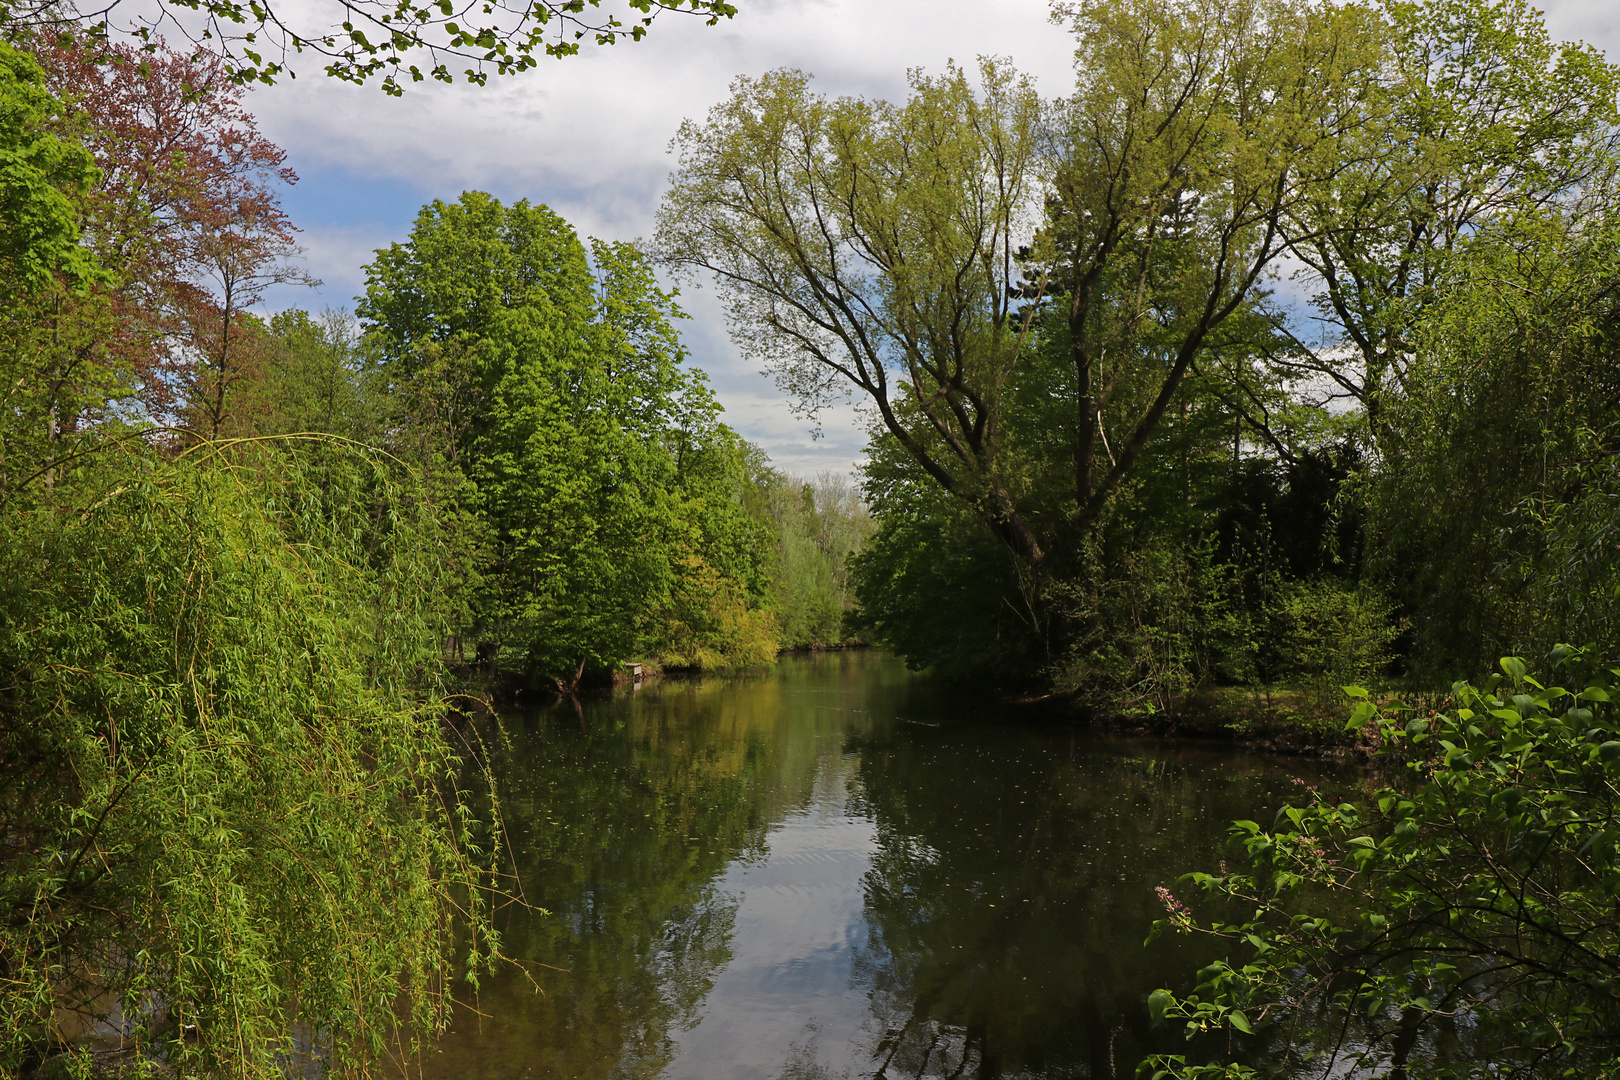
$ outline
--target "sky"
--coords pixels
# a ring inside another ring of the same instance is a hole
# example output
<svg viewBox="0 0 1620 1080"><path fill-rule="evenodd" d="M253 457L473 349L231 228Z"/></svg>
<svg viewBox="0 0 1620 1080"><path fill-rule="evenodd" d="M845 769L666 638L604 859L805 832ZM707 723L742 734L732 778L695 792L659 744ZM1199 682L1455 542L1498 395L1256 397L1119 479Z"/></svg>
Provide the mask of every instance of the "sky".
<svg viewBox="0 0 1620 1080"><path fill-rule="evenodd" d="M406 238L419 209L434 198L453 200L464 190L484 190L507 202L523 198L552 207L585 236L628 241L651 234L658 203L673 163L668 146L683 119L700 119L726 96L732 79L786 66L807 71L821 92L901 99L910 67L938 72L951 60L969 66L981 54L1008 57L1048 97L1066 92L1071 81L1073 42L1066 29L1048 21L1049 0L737 0L738 16L711 28L697 18L663 14L644 41L588 50L485 86L410 84L401 99L322 77L317 62L304 63L301 77L250 92L247 102L265 134L285 149L300 182L283 193L283 205L301 231L305 267L324 283L317 290L281 288L268 299L270 307L351 308L375 249ZM809 421L793 415L786 397L732 345L712 289L684 289L680 302L692 317L681 328L693 364L706 372L734 428L764 449L778 468L802 475L849 471L861 455L865 427L853 405L823 414L817 439ZM1610 0L1555 0L1547 6L1547 23L1555 38L1586 40L1620 57L1620 18ZM324 10L323 0L291 0L312 13Z"/></svg>

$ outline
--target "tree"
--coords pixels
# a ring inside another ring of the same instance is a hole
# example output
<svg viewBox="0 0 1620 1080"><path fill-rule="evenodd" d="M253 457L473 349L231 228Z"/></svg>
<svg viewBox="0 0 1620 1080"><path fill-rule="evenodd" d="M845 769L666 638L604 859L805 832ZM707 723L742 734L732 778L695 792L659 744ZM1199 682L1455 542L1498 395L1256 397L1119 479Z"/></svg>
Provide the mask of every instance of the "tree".
<svg viewBox="0 0 1620 1080"><path fill-rule="evenodd" d="M386 377L405 398L431 394L451 453L474 487L476 511L491 529L491 564L476 628L482 654L571 687L589 670L601 671L658 646L661 625L699 617L738 629L748 656L767 660L775 647L762 648L763 537L741 510L742 444L718 420L719 408L699 373L687 369L673 322L681 315L638 253L627 245L593 244L594 272L573 230L551 210L521 202L507 208L482 193L468 192L456 203L425 206L409 241L378 253L359 312Z"/></svg>
<svg viewBox="0 0 1620 1080"><path fill-rule="evenodd" d="M625 0L621 8L601 13L602 0L501 0L481 5L444 3L420 5L404 0L360 0L307 22L276 6L232 0L165 0L152 13L140 13L124 27L114 27L110 16L120 0L83 14L60 0L18 0L0 12L0 26L47 34L66 28L87 32L101 42L120 32L135 37L144 51L161 51L159 33L167 25L191 43L195 54L213 53L232 84L273 83L281 74L296 75L288 65L288 53L312 52L326 61L324 72L331 77L360 84L382 72L382 87L390 96L404 93L400 79L456 81L450 63L468 63L460 77L484 85L490 72L504 76L537 67L539 54L560 58L577 54L584 38L602 46L645 37L658 14L673 12L703 16L709 26L737 14L729 0ZM198 12L200 20L188 19L183 12Z"/></svg>
<svg viewBox="0 0 1620 1080"><path fill-rule="evenodd" d="M9 288L20 292L41 290L59 275L77 283L92 275L92 262L81 245L75 202L97 177L90 157L83 148L49 130L64 110L60 102L50 94L38 65L28 55L0 41L0 165L0 272Z"/></svg>
<svg viewBox="0 0 1620 1080"><path fill-rule="evenodd" d="M1613 207L1620 71L1590 44L1551 42L1539 13L1522 0L1391 1L1378 9L1389 28L1389 56L1368 107L1376 120L1354 135L1353 154L1280 221L1289 252L1302 266L1297 278L1310 295L1311 319L1323 329L1312 335L1295 322L1271 357L1276 369L1305 382L1325 402L1337 398L1357 407L1380 453L1397 456L1405 449L1398 427L1385 416L1392 401L1423 390L1422 374L1411 370L1427 312L1455 287L1458 260L1479 244L1496 246L1515 220L1560 211L1572 220L1603 216Z"/></svg>
<svg viewBox="0 0 1620 1080"><path fill-rule="evenodd" d="M434 507L382 456L350 451L346 476L287 448L212 443L172 461L127 432L109 433L59 472L48 492L37 483L7 489L0 526L0 1076L32 1075L50 1057L78 1055L77 1037L110 1026L139 1062L160 1059L181 1075L244 1077L276 1074L301 1053L346 1076L373 1072L390 1044L403 1053L443 1029L458 975L481 968L494 944L484 912L491 839L468 809L461 760L446 737L439 665L446 583ZM300 1050L301 1031L319 1041Z"/></svg>
<svg viewBox="0 0 1620 1080"><path fill-rule="evenodd" d="M279 153L238 125L210 125L209 91L179 80L154 90L150 70L123 81L101 128L88 127L52 96L33 61L0 43L0 358L0 990L0 1077L97 1070L82 1041L114 1030L138 1072L158 1061L179 1075L264 1076L292 1067L366 1076L390 1050L410 1053L444 1028L457 975L477 973L495 946L485 914L491 841L467 805L462 764L446 735L441 644L459 579L439 504L392 460L337 437L283 440L279 446L217 439L185 452L114 407L165 375L130 363L114 323L138 315L141 345L167 345L186 325L182 300L210 295L195 279L161 273L219 265L285 224L276 207L253 217L261 167L279 167ZM146 91L172 108L144 131L125 97ZM213 313L276 344L274 330L242 317L229 292ZM154 272L124 295L96 260ZM104 161L147 175L107 179L76 139L89 132ZM167 306L157 311L129 303L145 285ZM108 148L122 134L138 149L130 159ZM224 205L239 213L229 222L200 212ZM103 90L119 75L86 68ZM239 180L207 191L193 179ZM222 350L218 370L240 370Z"/></svg>
<svg viewBox="0 0 1620 1080"><path fill-rule="evenodd" d="M1309 1060L1313 1069L1370 1068L1390 1077L1607 1075L1620 1063L1620 948L1615 911L1620 875L1616 844L1620 736L1613 698L1620 673L1565 645L1550 654L1545 686L1522 659L1508 656L1480 687L1458 682L1444 708L1427 712L1362 700L1349 723L1378 733L1386 760L1408 764L1411 782L1377 790L1357 805L1314 796L1305 806L1282 807L1270 829L1250 820L1234 823L1232 867L1182 878L1226 906L1206 922L1161 887L1167 915L1155 928L1214 934L1232 951L1200 972L1198 988L1186 998L1156 990L1149 1003L1155 1020L1184 1019L1189 1037L1204 1037L1198 1055L1152 1058L1145 1068L1155 1076L1245 1076L1290 1074ZM1224 1053L1204 1033L1233 1038Z"/></svg>
<svg viewBox="0 0 1620 1080"><path fill-rule="evenodd" d="M81 135L102 171L86 202L83 225L86 244L121 280L112 300L114 317L99 324L95 363L127 366L141 407L154 420L182 420L205 437L232 432L232 392L258 366L257 339L243 317L271 283L310 281L293 263L295 229L278 203L277 187L298 179L285 164L285 152L263 137L218 58L175 52L156 42L152 51L71 40L38 47L52 87L81 114Z"/></svg>
<svg viewBox="0 0 1620 1080"><path fill-rule="evenodd" d="M1097 3L1068 11L1081 40L1079 90L1059 108L1044 141L1039 102L1026 83L998 62L982 62L980 94L956 68L935 80L917 75L907 104L815 98L804 76L786 71L735 84L733 98L677 136L680 166L660 214L659 243L670 265L715 273L729 298L736 336L808 410L833 392L857 391L874 406L884 431L940 486L960 500L1040 579L1052 557L1072 563L1083 538L1151 442L1194 362L1251 299L1265 272L1285 250L1281 219L1333 170L1372 74L1377 42L1355 10L1253 3L1172 8L1150 3ZM1032 482L1035 467L1010 439L1011 386L1031 360L1026 340L1038 307L1062 294L1071 363L1038 388L1066 405L1067 497L1059 502ZM1034 253L1019 256L1034 237L1043 198L1050 218ZM1109 422L1121 433L1117 455L1107 447Z"/></svg>
<svg viewBox="0 0 1620 1080"><path fill-rule="evenodd" d="M660 212L658 240L664 260L679 269L712 271L728 296L734 335L749 355L761 360L806 412L855 389L875 406L886 427L938 484L972 504L1005 541L1036 559L1041 549L1000 471L999 389L1016 359L1020 337L1010 298L1016 247L1038 198L1038 100L1029 85L1004 65L985 62L982 99L957 68L936 79L913 75L913 95L904 107L852 99L829 102L812 94L803 73L781 71L733 84L733 98L713 109L706 124L685 123L676 141L681 165Z"/></svg>
<svg viewBox="0 0 1620 1080"><path fill-rule="evenodd" d="M1254 328L1241 316L1287 245L1282 224L1345 167L1366 127L1365 101L1374 87L1380 33L1362 8L1259 3L1176 6L1145 3L1083 3L1063 8L1080 40L1078 90L1062 108L1053 186L1055 219L1048 227L1054 285L1063 296L1072 370L1065 393L1074 410L1073 496L1080 521L1094 520L1142 455L1199 357L1253 340Z"/></svg>
<svg viewBox="0 0 1620 1080"><path fill-rule="evenodd" d="M80 243L79 212L82 199L97 175L90 153L56 131L66 109L48 92L41 70L29 56L0 41L0 287L10 299L0 314L0 365L4 388L0 393L0 496L56 456L72 418L101 403L108 388L105 381L84 378L73 361L73 326L61 326L52 317L62 306L72 306L105 281L91 253Z"/></svg>
<svg viewBox="0 0 1620 1080"><path fill-rule="evenodd" d="M1549 207L1479 228L1466 248L1450 255L1445 293L1430 300L1422 318L1406 332L1414 347L1402 363L1402 386L1383 396L1379 421L1398 445L1359 486L1369 514L1369 562L1413 617L1415 629L1409 669L1424 674L1483 663L1508 650L1547 650L1563 639L1610 641L1613 585L1605 578L1603 531L1580 525L1612 489L1612 466L1620 455L1620 428L1611 405L1620 393L1620 308L1615 304L1620 268L1615 258L1616 214L1580 213ZM1497 515L1480 515L1479 507L1495 507Z"/></svg>
<svg viewBox="0 0 1620 1080"><path fill-rule="evenodd" d="M384 406L363 364L357 321L346 312L328 310L319 319L297 308L276 313L263 328L267 361L263 378L246 392L253 398L251 409L254 430L262 434L335 433L380 446L389 445L382 422Z"/></svg>
<svg viewBox="0 0 1620 1080"><path fill-rule="evenodd" d="M763 468L754 478L776 536L773 589L784 648L799 648L837 645L851 639L845 618L854 607L854 561L870 538L873 528L872 518L856 491L843 476L824 470L811 482Z"/></svg>

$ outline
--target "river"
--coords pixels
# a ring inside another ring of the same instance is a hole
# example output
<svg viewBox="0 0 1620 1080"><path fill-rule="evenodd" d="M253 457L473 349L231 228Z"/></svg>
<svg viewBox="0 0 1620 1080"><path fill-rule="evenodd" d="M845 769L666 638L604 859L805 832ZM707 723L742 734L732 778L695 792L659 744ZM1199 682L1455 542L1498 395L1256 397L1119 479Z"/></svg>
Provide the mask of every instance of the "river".
<svg viewBox="0 0 1620 1080"><path fill-rule="evenodd" d="M1143 944L1162 908L1153 888L1219 862L1228 821L1243 816L1267 821L1280 803L1301 798L1300 783L1335 779L1324 765L1195 743L1104 737L969 698L878 653L846 652L784 659L769 675L661 682L636 692L513 714L493 758L513 855L525 900L497 914L506 951L521 963L489 979L421 1067L426 1076L475 1080L622 1078L806 1080L840 1077L1129 1077L1147 1048L1176 1049L1178 1033L1149 1029L1146 996L1159 985L1188 990L1212 943L1174 936Z"/></svg>

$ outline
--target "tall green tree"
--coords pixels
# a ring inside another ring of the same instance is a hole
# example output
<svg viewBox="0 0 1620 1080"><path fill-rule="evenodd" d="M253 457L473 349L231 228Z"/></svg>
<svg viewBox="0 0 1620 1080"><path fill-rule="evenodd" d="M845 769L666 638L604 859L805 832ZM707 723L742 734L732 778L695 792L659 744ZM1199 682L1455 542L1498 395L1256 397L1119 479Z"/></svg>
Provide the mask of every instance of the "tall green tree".
<svg viewBox="0 0 1620 1080"><path fill-rule="evenodd" d="M1000 61L982 61L976 88L965 71L915 78L905 103L821 98L797 72L738 82L732 98L676 138L681 163L659 217L662 258L689 272L713 273L729 301L735 333L805 410L852 390L874 407L868 494L882 524L892 509L895 532L879 535L864 564L871 581L871 627L964 657L996 656L1026 677L1064 656L1077 638L1111 634L1090 584L1111 580L1135 530L1185 520L1192 535L1195 479L1233 460L1234 402L1279 400L1275 381L1245 388L1231 373L1253 374L1258 339L1274 333L1260 311L1266 280L1288 248L1283 226L1340 168L1380 73L1381 24L1363 8L1280 3L1170 5L1115 1L1061 8L1080 40L1074 95L1044 106L1027 83ZM931 486L960 508L960 515L908 485ZM989 533L1010 562L981 550L975 532ZM1142 581L1164 573L1143 564ZM927 622L939 633L909 634Z"/></svg>
<svg viewBox="0 0 1620 1080"><path fill-rule="evenodd" d="M83 363L90 312L105 311L99 295L108 280L81 240L82 199L99 176L92 157L83 145L63 135L71 112L47 90L43 71L30 56L0 41L0 290L7 298L0 315L0 494L77 449L72 443L78 420L99 410L117 390L118 374L102 366ZM63 318L71 310L81 318Z"/></svg>
<svg viewBox="0 0 1620 1080"><path fill-rule="evenodd" d="M1069 12L1080 40L1079 86L1043 130L1041 104L1028 84L1000 62L983 62L977 92L961 70L916 79L905 104L817 97L804 76L788 71L737 84L732 98L676 138L682 162L659 218L662 255L675 266L714 273L728 297L739 340L766 361L795 399L812 409L829 394L857 391L874 405L883 431L1038 574L1052 557L1071 553L1151 442L1195 360L1246 302L1284 247L1281 218L1337 167L1342 132L1358 123L1357 103L1372 78L1377 44L1349 10L1257 3L1181 6L1115 2L1080 5ZM1025 335L1036 304L1061 293L1066 307L1071 370L1052 373L1040 389L1067 405L1064 490L1055 494L1032 482L1039 468L1013 444L1009 386L1030 361ZM1015 307L1028 265L1018 255L1034 238L1047 197L1051 220L1033 257L1040 268L1022 314Z"/></svg>
<svg viewBox="0 0 1620 1080"><path fill-rule="evenodd" d="M532 673L572 686L586 673L656 649L666 621L688 622L712 600L746 623L763 624L762 537L741 511L742 444L718 419L719 410L700 373L688 369L672 322L681 316L637 252L627 245L595 243L590 259L568 224L548 209L520 202L508 208L482 193L467 193L455 204L436 202L423 209L409 241L378 253L359 312L384 374L407 398L428 393L440 404L446 448L475 488L475 507L491 531L490 567L474 630L485 658L504 657ZM769 634L742 632L764 660Z"/></svg>
<svg viewBox="0 0 1620 1080"><path fill-rule="evenodd" d="M80 243L76 196L82 196L97 177L92 157L82 145L63 139L53 129L64 108L46 89L42 71L29 55L0 41L0 179L0 267L11 290L43 288L57 273L79 281L91 274L92 262Z"/></svg>
<svg viewBox="0 0 1620 1080"><path fill-rule="evenodd" d="M1016 360L1020 335L1009 292L1018 269L1012 258L1038 203L1038 100L1028 83L1004 65L985 63L982 96L956 68L935 79L917 75L906 104L816 96L802 72L781 71L735 83L733 97L713 110L705 124L684 124L676 143L682 163L660 213L658 236L664 259L676 267L715 273L728 300L738 343L766 364L801 408L813 414L826 400L856 390L872 403L884 425L936 482L969 503L1007 542L1035 559L1041 550L1002 473L999 389Z"/></svg>
<svg viewBox="0 0 1620 1080"><path fill-rule="evenodd" d="M1053 210L1040 255L1051 263L1037 288L1060 296L1070 369L1056 385L1072 415L1064 425L1074 447L1062 457L1072 471L1071 516L1082 524L1095 521L1154 439L1198 361L1228 350L1245 351L1258 335L1250 310L1289 244L1284 224L1328 188L1367 133L1367 101L1376 88L1382 33L1364 8L1268 2L1174 5L1148 0L1063 5L1078 40L1076 92L1058 106L1050 190Z"/></svg>

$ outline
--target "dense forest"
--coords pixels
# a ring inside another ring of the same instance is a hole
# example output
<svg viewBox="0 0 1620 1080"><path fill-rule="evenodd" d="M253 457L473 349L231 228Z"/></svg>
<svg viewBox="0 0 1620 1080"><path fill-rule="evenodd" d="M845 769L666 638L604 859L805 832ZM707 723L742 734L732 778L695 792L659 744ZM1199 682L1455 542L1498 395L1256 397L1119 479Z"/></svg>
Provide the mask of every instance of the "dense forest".
<svg viewBox="0 0 1620 1080"><path fill-rule="evenodd" d="M1201 998L1155 997L1155 1015L1245 1032L1290 999L1296 971L1321 968L1333 1007L1392 1014L1401 1068L1427 1018L1473 996L1578 1066L1612 1053L1612 901L1617 875L1607 689L1620 621L1620 70L1589 45L1556 42L1519 0L1376 2L1095 0L1053 7L1078 44L1073 92L1046 99L1004 58L912 76L905 101L826 97L798 70L737 78L730 97L675 135L676 167L649 242L586 240L549 207L471 191L424 205L409 234L376 254L353 312L267 311L266 290L306 279L279 193L297 177L255 124L246 87L282 73L241 39L221 53L120 38L44 7L0 8L0 560L0 1076L29 1075L107 1017L183 1074L261 1075L307 1054L335 1072L368 1072L441 1029L458 988L498 961L503 833L475 717L511 690L565 696L622 678L626 663L699 670L769 665L781 650L872 643L942 677L1021 694L1066 696L1098 712L1157 712L1211 689L1363 696L1351 729L1423 760L1442 745L1441 786L1387 795L1388 836L1323 803L1277 834L1251 829L1253 869L1202 883L1260 909L1247 925L1210 927L1257 943L1256 965L1213 972ZM859 478L785 476L739 434L681 343L678 294L660 274L718 283L737 343L805 413L854 394L871 427ZM450 78L446 66L402 67L411 49L479 50L498 75L525 70L554 19L605 42L642 35L567 4L529 9L539 28L513 48L423 10L387 44L293 35L351 81ZM1301 925L1282 898L1379 857L1403 870L1363 897L1366 931L1404 909L1410 936L1349 948L1343 909ZM1427 837L1528 823L1541 846L1528 867L1490 863L1491 888L1449 882ZM1431 957L1454 947L1521 959L1506 977L1444 974ZM1534 914L1492 905L1552 868L1564 876ZM1443 700L1457 710L1408 723L1384 690ZM1575 1024L1563 968L1603 990ZM1334 835L1366 858L1331 864L1312 844ZM1276 852L1301 846L1316 863L1284 870ZM241 24L240 6L204 4L208 17ZM1491 912L1473 938L1453 912ZM732 7L689 3L712 22Z"/></svg>

